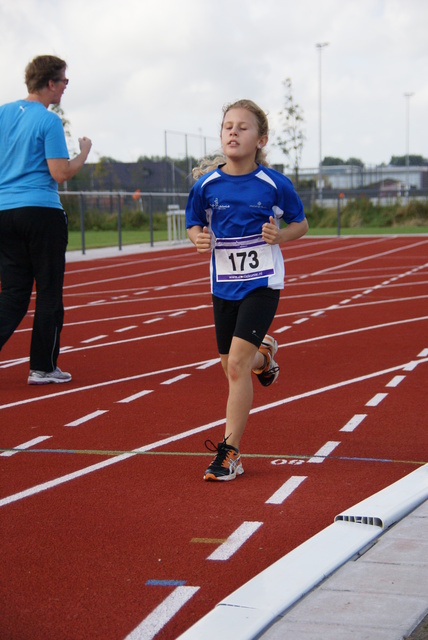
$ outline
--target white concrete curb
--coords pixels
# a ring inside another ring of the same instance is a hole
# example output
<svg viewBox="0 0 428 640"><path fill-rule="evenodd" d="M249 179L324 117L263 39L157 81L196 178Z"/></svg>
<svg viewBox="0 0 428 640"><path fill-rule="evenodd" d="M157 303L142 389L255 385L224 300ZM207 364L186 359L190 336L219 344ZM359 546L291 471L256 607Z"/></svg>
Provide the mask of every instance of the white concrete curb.
<svg viewBox="0 0 428 640"><path fill-rule="evenodd" d="M184 633L176 640L217 640L220 634L224 639L249 640L257 637L288 609L337 569L372 543L390 526L407 515L428 498L428 464L424 466L336 517L334 523L292 551L245 584L223 600L210 612Z"/></svg>

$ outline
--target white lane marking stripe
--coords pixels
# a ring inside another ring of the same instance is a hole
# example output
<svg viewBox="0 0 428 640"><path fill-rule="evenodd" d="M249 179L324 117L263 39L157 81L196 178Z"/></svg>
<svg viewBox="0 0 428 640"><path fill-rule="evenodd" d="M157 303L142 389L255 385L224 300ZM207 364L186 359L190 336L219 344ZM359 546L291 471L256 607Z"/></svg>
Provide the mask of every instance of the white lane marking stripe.
<svg viewBox="0 0 428 640"><path fill-rule="evenodd" d="M346 267L359 263L376 259L383 256L395 253L409 249L427 243L424 239L423 241L400 247L373 254L357 259L330 267L317 271L311 273L311 276L318 275L331 272Z"/></svg>
<svg viewBox="0 0 428 640"><path fill-rule="evenodd" d="M196 367L199 370L204 370L211 367L220 362L220 358L215 358L204 363L203 365Z"/></svg>
<svg viewBox="0 0 428 640"><path fill-rule="evenodd" d="M275 333L281 333L291 328L291 326L287 325L284 326L280 328L274 330Z"/></svg>
<svg viewBox="0 0 428 640"><path fill-rule="evenodd" d="M267 500L266 500L265 504L282 504L300 485L308 476L292 476Z"/></svg>
<svg viewBox="0 0 428 640"><path fill-rule="evenodd" d="M254 534L263 523L261 522L250 522L246 521L228 537L226 541L219 546L207 559L212 560L224 561L227 560L238 551L241 546Z"/></svg>
<svg viewBox="0 0 428 640"><path fill-rule="evenodd" d="M419 360L421 361L414 361L410 362L402 369L407 372L409 371L412 371L417 367L420 362L423 362L423 360Z"/></svg>
<svg viewBox="0 0 428 640"><path fill-rule="evenodd" d="M146 617L124 640L150 640L156 636L171 619L193 596L199 589L199 587L192 587L180 586L175 588L173 592Z"/></svg>
<svg viewBox="0 0 428 640"><path fill-rule="evenodd" d="M226 420L223 418L218 420L147 445L145 445L128 453L111 458L42 484L37 485L21 492L6 497L0 500L0 507L39 493L46 490L62 484L103 468L122 461L134 456L141 452L149 451L203 432L208 430L225 424ZM352 384L403 369L403 365L399 365L390 369L382 370L376 372L309 391L258 407L252 409L250 414L254 414L289 403L333 390ZM151 374L144 374L141 376L136 376L132 378L144 377ZM4 405L0 408L4 408L8 405ZM104 384L93 386L104 386Z"/></svg>
<svg viewBox="0 0 428 640"><path fill-rule="evenodd" d="M345 426L340 429L340 431L345 432L352 432L356 427L360 425L363 420L367 417L367 414L355 414L348 422L348 423L344 425Z"/></svg>
<svg viewBox="0 0 428 640"><path fill-rule="evenodd" d="M369 406L374 407L379 405L388 395L387 393L378 393L366 403L366 406Z"/></svg>
<svg viewBox="0 0 428 640"><path fill-rule="evenodd" d="M208 362L204 360L202 361L196 362L163 369L155 371L151 371L122 378L115 379L76 388L70 388L63 391L59 391L39 396L35 396L15 402L0 405L0 410L4 409L53 398L78 392L86 391L131 381L140 380L144 378L185 369L201 366ZM399 369L403 367L398 367L394 371Z"/></svg>
<svg viewBox="0 0 428 640"><path fill-rule="evenodd" d="M395 326L424 321L428 320L428 316L413 318L375 325L329 334L325 334L311 338L286 343L278 346L282 347L290 347L328 339L350 335ZM119 345L123 345L130 342L134 342L167 336L178 335L182 333L188 333L192 331L200 331L213 328L213 324L194 327L189 327L185 329L141 336L131 338L112 341L99 344L94 344L76 347L72 349L73 354L75 352ZM328 307L326 310L334 308L339 307Z"/></svg>
<svg viewBox="0 0 428 640"><path fill-rule="evenodd" d="M315 453L314 457L311 458L306 462L311 463L316 463L318 464L324 462L325 458L341 443L336 441L329 441Z"/></svg>
<svg viewBox="0 0 428 640"><path fill-rule="evenodd" d="M153 390L144 390L142 391L127 397L121 400L117 401L117 403L128 403L133 401L139 398L149 394L153 392Z"/></svg>
<svg viewBox="0 0 428 640"><path fill-rule="evenodd" d="M108 412L108 410L97 410L78 419L65 425L67 427L74 427L89 421L103 414Z"/></svg>
<svg viewBox="0 0 428 640"><path fill-rule="evenodd" d="M0 454L1 457L9 457L16 454L20 450L24 450L30 448L35 445L52 437L53 436L40 436L24 443L20 445L13 447L14 451L7 451Z"/></svg>
<svg viewBox="0 0 428 640"><path fill-rule="evenodd" d="M81 341L82 344L89 344L108 337L106 334L102 334L97 336L84 340Z"/></svg>
<svg viewBox="0 0 428 640"><path fill-rule="evenodd" d="M385 386L388 387L396 387L404 380L406 376L396 376L390 380Z"/></svg>
<svg viewBox="0 0 428 640"><path fill-rule="evenodd" d="M187 374L182 374L168 380L162 382L161 384L164 385L169 385L186 378L190 376L190 374L186 373Z"/></svg>

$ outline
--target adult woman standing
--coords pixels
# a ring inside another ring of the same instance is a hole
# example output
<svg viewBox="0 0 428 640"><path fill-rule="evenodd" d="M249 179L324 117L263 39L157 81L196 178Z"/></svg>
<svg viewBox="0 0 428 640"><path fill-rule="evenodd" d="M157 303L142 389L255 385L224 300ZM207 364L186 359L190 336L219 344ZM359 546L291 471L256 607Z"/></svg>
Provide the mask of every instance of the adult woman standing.
<svg viewBox="0 0 428 640"><path fill-rule="evenodd" d="M31 342L29 384L65 383L71 381L71 375L60 370L57 366L64 315L63 300L63 283L65 267L65 255L68 238L67 217L62 207L58 192L58 184L70 179L77 173L87 159L92 144L90 139L85 137L79 139L80 153L70 161L61 119L47 108L52 104L59 104L69 81L65 75L67 63L56 56L43 55L35 57L27 66L24 74L29 95L24 99L0 106L0 278L1 282L0 305L0 350L13 333L27 312L34 282L36 286L36 303Z"/></svg>

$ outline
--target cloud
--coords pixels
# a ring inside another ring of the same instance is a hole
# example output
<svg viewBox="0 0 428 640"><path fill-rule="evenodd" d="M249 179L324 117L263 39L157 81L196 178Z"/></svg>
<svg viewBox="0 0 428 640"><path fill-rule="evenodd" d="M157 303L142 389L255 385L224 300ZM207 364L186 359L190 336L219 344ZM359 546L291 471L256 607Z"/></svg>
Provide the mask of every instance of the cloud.
<svg viewBox="0 0 428 640"><path fill-rule="evenodd" d="M214 4L197 0L73 0L22 0L15 2L0 0L1 76L0 102L11 101L25 94L23 79L25 65L36 54L53 53L67 60L70 82L61 104L70 122L74 140L83 134L93 138L92 162L105 155L122 161L134 161L141 155L164 155L166 141L169 154L182 157L187 153L200 156L207 144L210 150L217 146L222 104L244 97L252 98L269 113L273 141L278 132L279 114L284 100L282 80L291 77L294 98L304 111L306 138L302 166L316 166L319 157L318 62L317 42L329 42L322 52L322 155L360 158L367 164L387 162L391 156L405 154L405 92L415 92L410 101L410 152L427 156L428 134L424 119L428 106L427 52L425 26L428 22L428 3L421 0L326 0L322 4L312 0L293 2L286 0L218 0ZM271 144L271 162L285 159Z"/></svg>

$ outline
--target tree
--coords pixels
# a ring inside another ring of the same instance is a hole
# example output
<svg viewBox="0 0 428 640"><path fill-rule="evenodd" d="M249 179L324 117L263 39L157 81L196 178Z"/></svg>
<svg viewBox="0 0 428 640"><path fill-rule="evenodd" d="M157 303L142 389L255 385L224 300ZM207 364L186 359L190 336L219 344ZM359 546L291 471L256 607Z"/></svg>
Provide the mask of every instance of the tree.
<svg viewBox="0 0 428 640"><path fill-rule="evenodd" d="M323 160L322 161L322 166L335 166L344 165L345 163L343 159L336 157L329 156L325 156Z"/></svg>
<svg viewBox="0 0 428 640"><path fill-rule="evenodd" d="M66 118L65 113L61 106L57 104L50 105L50 110L57 114L60 118L62 122L66 139L68 149L71 157L77 154L73 146L71 133L70 130L70 121Z"/></svg>
<svg viewBox="0 0 428 640"><path fill-rule="evenodd" d="M420 155L409 155L409 166L428 166L428 160L424 158ZM389 164L392 166L407 166L407 155L404 156L392 156Z"/></svg>
<svg viewBox="0 0 428 640"><path fill-rule="evenodd" d="M362 160L354 157L350 157L346 162L345 164L349 165L358 166L363 168L364 166L364 164Z"/></svg>
<svg viewBox="0 0 428 640"><path fill-rule="evenodd" d="M304 143L306 137L302 126L304 121L302 108L294 101L292 93L292 83L289 77L282 82L285 90L285 98L284 107L280 112L280 119L282 135L277 137L276 145L280 148L284 155L289 158L293 167L295 175L295 183L297 188L299 179L299 171ZM290 167L290 162L285 165Z"/></svg>
<svg viewBox="0 0 428 640"><path fill-rule="evenodd" d="M334 166L351 165L355 166L364 167L364 163L359 159L354 157L350 157L349 159L345 161L338 157L326 156L322 161L322 166Z"/></svg>
<svg viewBox="0 0 428 640"><path fill-rule="evenodd" d="M71 134L69 129L70 123L70 122L65 116L65 114L62 108L59 104L53 104L50 106L50 110L57 114L61 119L63 126L65 135L67 139L71 139Z"/></svg>

